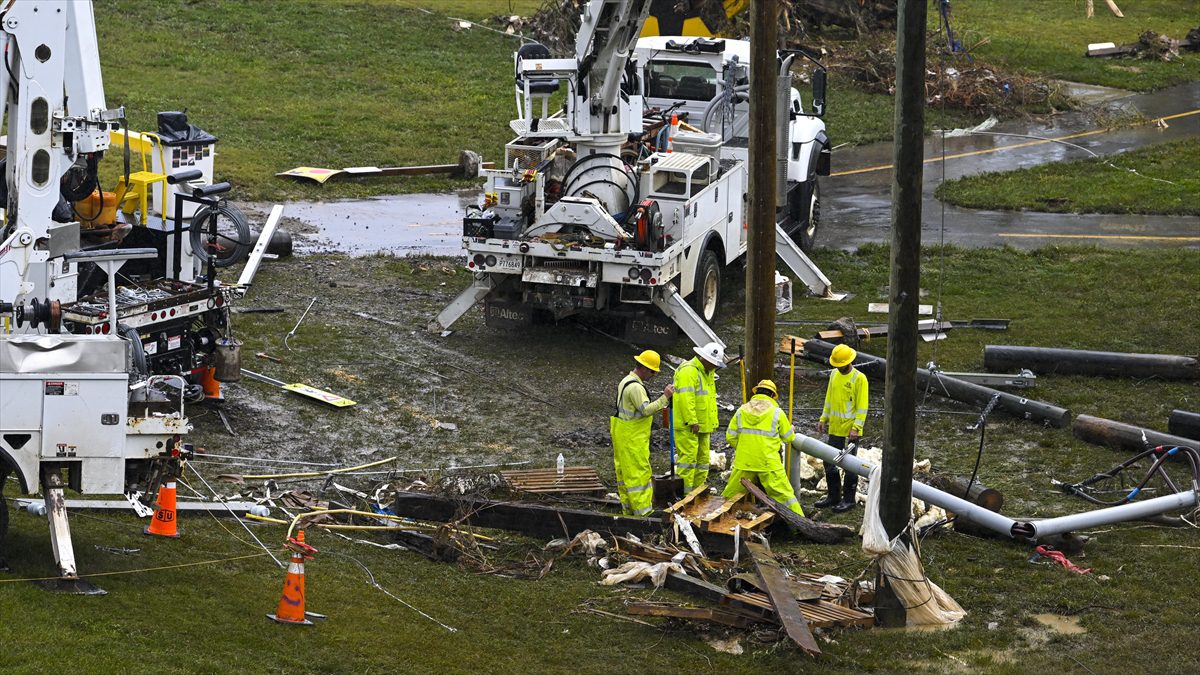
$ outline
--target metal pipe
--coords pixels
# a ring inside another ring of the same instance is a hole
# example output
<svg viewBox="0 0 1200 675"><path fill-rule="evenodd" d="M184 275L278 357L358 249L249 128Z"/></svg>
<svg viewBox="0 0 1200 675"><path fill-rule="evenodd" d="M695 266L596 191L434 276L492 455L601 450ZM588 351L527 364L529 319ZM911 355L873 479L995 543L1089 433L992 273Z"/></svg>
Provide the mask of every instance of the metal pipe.
<svg viewBox="0 0 1200 675"><path fill-rule="evenodd" d="M1118 506L1070 515L1018 524L1018 529L1014 533L1034 539L1069 532L1077 531L1110 524L1150 517L1172 511L1190 508L1197 506L1197 494L1195 490L1187 491L1143 501L1138 501Z"/></svg>
<svg viewBox="0 0 1200 675"><path fill-rule="evenodd" d="M1162 354L1125 353L1025 346L987 345L984 349L984 367L991 372L999 372L1014 368L1027 368L1039 374L1072 374L1106 376L1153 377L1171 380L1191 380L1200 379L1200 361L1192 357Z"/></svg>
<svg viewBox="0 0 1200 675"><path fill-rule="evenodd" d="M1012 531L1017 521L916 481L912 481L912 496L950 511L967 520L1007 536L1012 536ZM841 451L811 437L797 434L791 445L796 451L808 454L828 462L834 462L841 468L868 479L873 466L854 455L842 455Z"/></svg>
<svg viewBox="0 0 1200 675"><path fill-rule="evenodd" d="M1020 521L1002 515L922 483L912 481L913 497L955 513L957 517L1008 537L1032 539L1153 516L1172 511L1199 506L1197 491L1193 490L1113 507L1042 520ZM840 468L868 478L872 466L853 455L842 456L841 451L813 438L797 434L791 445L794 449L826 461L835 462Z"/></svg>
<svg viewBox="0 0 1200 675"><path fill-rule="evenodd" d="M934 393L966 403L985 404L995 395L999 395L998 408L1014 416L1038 422L1044 422L1060 429L1070 424L1071 412L1067 409L967 382L939 373L918 367L917 380L920 385L929 387ZM861 367L864 373L873 378L882 378L886 375L887 360L860 351L854 365ZM804 342L805 352L816 360L825 361L835 346L831 343L814 339Z"/></svg>

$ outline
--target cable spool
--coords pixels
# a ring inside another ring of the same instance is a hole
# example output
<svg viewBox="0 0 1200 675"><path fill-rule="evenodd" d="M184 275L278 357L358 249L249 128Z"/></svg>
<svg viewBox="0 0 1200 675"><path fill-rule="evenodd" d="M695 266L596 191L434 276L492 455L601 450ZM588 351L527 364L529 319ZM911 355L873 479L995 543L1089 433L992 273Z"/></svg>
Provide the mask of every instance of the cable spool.
<svg viewBox="0 0 1200 675"><path fill-rule="evenodd" d="M216 249L213 261L214 266L221 268L232 266L246 259L253 243L249 224L247 218L236 206L223 201L214 208L209 206L202 207L193 215L190 230L191 245L193 254L203 265L209 261L208 241L211 219L217 219ZM222 224L222 218L227 221L228 225Z"/></svg>

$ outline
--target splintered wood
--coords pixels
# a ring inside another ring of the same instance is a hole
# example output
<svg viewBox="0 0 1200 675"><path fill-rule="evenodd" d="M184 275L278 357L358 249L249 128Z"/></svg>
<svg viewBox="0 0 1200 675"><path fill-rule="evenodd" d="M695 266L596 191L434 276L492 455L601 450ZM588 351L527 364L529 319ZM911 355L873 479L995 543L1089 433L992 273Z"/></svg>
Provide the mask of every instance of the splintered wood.
<svg viewBox="0 0 1200 675"><path fill-rule="evenodd" d="M734 499L727 499L723 496L706 494L708 486L700 486L666 510L671 513L678 513L702 531L719 533L732 536L735 527L740 526L745 531L757 531L765 528L774 519L774 514L754 506L748 495L744 494Z"/></svg>
<svg viewBox="0 0 1200 675"><path fill-rule="evenodd" d="M594 467L566 467L561 475L555 469L543 469L502 471L501 476L512 489L523 492L543 494L605 492L607 488L600 480Z"/></svg>
<svg viewBox="0 0 1200 675"><path fill-rule="evenodd" d="M823 599L815 601L805 601L797 603L809 627L823 628L855 626L869 628L873 626L874 618L870 614L841 606ZM777 619L774 607L765 593L730 593L721 602L731 608L771 620Z"/></svg>

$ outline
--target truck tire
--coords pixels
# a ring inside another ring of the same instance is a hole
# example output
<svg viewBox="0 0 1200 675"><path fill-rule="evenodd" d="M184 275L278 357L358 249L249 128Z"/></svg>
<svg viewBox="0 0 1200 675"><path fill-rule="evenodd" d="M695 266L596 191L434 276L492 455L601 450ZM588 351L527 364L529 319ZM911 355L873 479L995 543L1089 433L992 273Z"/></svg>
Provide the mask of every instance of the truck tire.
<svg viewBox="0 0 1200 675"><path fill-rule="evenodd" d="M4 488L8 478L9 472L9 467L0 460L0 570L5 567L4 558L5 544L8 527L8 502L4 495Z"/></svg>
<svg viewBox="0 0 1200 675"><path fill-rule="evenodd" d="M710 247L702 253L696 269L696 276L690 300L691 305L698 315L707 323L711 323L716 314L720 301L721 269L715 252Z"/></svg>
<svg viewBox="0 0 1200 675"><path fill-rule="evenodd" d="M799 189L792 192L789 208L794 228L791 232L793 239L804 253L810 253L813 249L815 240L820 224L820 194L819 185L816 176L812 176L809 180L802 184Z"/></svg>

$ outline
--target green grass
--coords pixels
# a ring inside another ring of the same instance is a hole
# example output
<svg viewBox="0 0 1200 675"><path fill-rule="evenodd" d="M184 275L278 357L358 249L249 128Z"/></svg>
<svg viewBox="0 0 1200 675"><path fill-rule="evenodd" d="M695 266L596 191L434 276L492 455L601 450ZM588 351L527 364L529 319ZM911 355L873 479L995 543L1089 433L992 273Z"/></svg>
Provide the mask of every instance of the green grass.
<svg viewBox="0 0 1200 675"><path fill-rule="evenodd" d="M879 93L872 93L847 85L839 86L836 77L831 80L825 120L830 138L835 145L846 143L857 145L887 140L893 138L895 100L893 96ZM976 117L962 111L937 107L926 107L924 125L926 135L936 129L952 129L968 126L979 121Z"/></svg>
<svg viewBox="0 0 1200 675"><path fill-rule="evenodd" d="M1055 163L1016 171L987 173L949 181L938 188L936 197L946 202L971 208L1028 210L1085 213L1123 213L1200 215L1200 175L1195 168L1200 165L1200 140L1190 139L1156 145L1109 157ZM1136 166L1137 174L1121 170Z"/></svg>
<svg viewBox="0 0 1200 675"><path fill-rule="evenodd" d="M716 653L702 638L722 632L683 623L652 628L576 611L583 601L620 615L625 599L691 601L674 593L600 588L597 572L576 559L562 561L540 582L507 579L314 533L310 541L322 551L307 565L308 608L331 617L311 630L273 625L262 617L276 605L284 574L263 558L94 579L111 593L105 598L58 597L13 580L46 575L50 559L45 520L14 511L10 573L0 574L0 613L6 620L0 667L4 672L127 672L152 663L165 672L575 672L907 672L977 671L1016 674L1035 670L1117 672L1144 669L1151 648L1154 672L1196 672L1194 638L1200 628L1200 599L1186 587L1200 560L1194 530L1127 524L1103 529L1076 562L1096 569L1089 577L1027 563L1030 546L947 533L929 536L921 546L927 572L969 612L961 627L944 633L832 630L816 665L783 645L764 645L744 636L742 657ZM487 330L477 312L463 318L454 336L427 348L419 327L469 282L469 274L444 260L312 256L268 263L244 305L288 307L286 315L234 315L246 356L271 376L332 388L361 402L353 409L333 410L252 382L227 387L225 408L240 436L230 437L213 414L194 408L192 441L216 453L367 462L399 453L402 467L526 459L547 467L562 450L573 464L592 464L612 484L611 450L604 442L612 388L628 367L630 349L567 324L509 332ZM923 285L953 319L1009 318L1009 332L954 330L948 340L920 346L920 363L934 360L945 369L981 371L983 344L1018 344L1185 354L1200 352L1200 252L1178 249L1117 251L1052 247L1031 252L1008 249L925 251ZM1080 443L1065 429L1049 429L998 414L991 417L979 479L1006 494L1005 513L1015 516L1061 515L1086 509L1085 503L1054 491L1049 478L1079 480L1123 460L1127 454ZM72 523L81 569L91 573L169 566L255 553L242 530L226 521L232 535L206 517L182 518L183 540L165 541L141 536L142 523L124 515L78 512ZM1200 402L1198 383L1044 376L1028 395L1085 413L1162 429L1172 408L1196 409ZM869 245L852 254L821 249L814 257L837 287L857 294L844 304L802 297L787 318L820 319L849 315L867 321L866 304L883 299L888 277L888 249ZM977 410L930 395L919 418L917 457L930 459L936 471L968 476L975 462L978 433L967 429ZM868 565L857 543L827 548L775 539L775 549L810 556L812 569L853 576ZM823 386L820 379L797 379L797 428L812 434ZM732 274L718 332L733 344L741 341L741 297ZM339 553L362 559L389 592L461 631L450 634L365 583L365 573ZM1054 635L1038 628L1030 616L1045 612L1078 617L1085 635ZM879 444L883 387L874 384L866 440ZM560 432L582 429L596 435L598 442L565 448L552 440ZM444 382L380 358L382 352L448 374ZM321 298L285 351L280 343L314 294ZM722 373L717 392L727 402L738 396L737 373ZM556 404L546 407L515 395L512 377ZM501 534L511 558L542 544ZM458 433L436 432L414 411L458 423ZM353 315L364 310L412 329L394 329ZM283 538L278 526L259 526L257 534L273 546ZM280 366L251 359L258 350L287 356ZM132 557L108 553L95 546L139 548ZM861 510L831 518L857 526ZM887 343L878 340L863 349L883 356ZM666 352L683 355L689 348L682 342ZM655 468L665 467L665 454L654 454Z"/></svg>
<svg viewBox="0 0 1200 675"><path fill-rule="evenodd" d="M1095 2L1095 18L1086 19L1084 3L1054 0L1025 0L1021 2L1007 2L1003 0L952 3L952 26L965 46L970 47L985 38L990 41L971 52L981 59L1003 65L1021 72L1086 83L1139 91L1152 90L1200 79L1200 54L1186 53L1174 62L1084 57L1088 44L1097 42L1134 43L1144 31L1151 30L1178 39L1184 38L1188 30L1197 25L1198 15L1195 0L1142 0L1118 4L1126 18L1120 19L1112 15L1102 0ZM940 18L932 4L929 13L931 28Z"/></svg>

